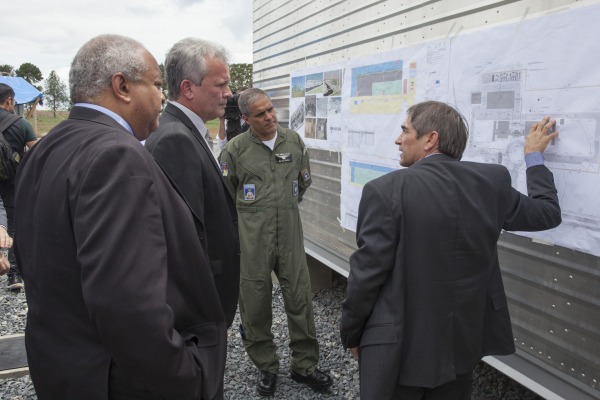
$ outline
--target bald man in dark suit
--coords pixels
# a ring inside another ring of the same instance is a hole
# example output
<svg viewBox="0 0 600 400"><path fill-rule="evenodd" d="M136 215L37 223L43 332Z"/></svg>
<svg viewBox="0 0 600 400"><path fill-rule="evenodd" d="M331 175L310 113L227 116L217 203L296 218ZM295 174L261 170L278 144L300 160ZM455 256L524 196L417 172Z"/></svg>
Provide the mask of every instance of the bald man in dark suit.
<svg viewBox="0 0 600 400"><path fill-rule="evenodd" d="M28 317L25 339L31 377L39 400L222 399L226 350L226 324L209 265L195 231L195 221L184 200L172 187L168 179L140 142L156 129L164 97L161 91L162 81L157 62L140 43L122 36L102 35L87 42L74 57L70 73L71 96L74 106L67 120L60 123L25 156L17 176L16 249L27 288Z"/></svg>

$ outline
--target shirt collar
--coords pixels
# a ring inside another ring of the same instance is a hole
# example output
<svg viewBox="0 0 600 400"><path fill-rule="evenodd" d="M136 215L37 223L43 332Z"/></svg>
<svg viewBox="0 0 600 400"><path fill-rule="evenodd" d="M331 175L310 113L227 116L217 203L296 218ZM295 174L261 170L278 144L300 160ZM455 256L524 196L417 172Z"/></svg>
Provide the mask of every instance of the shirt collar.
<svg viewBox="0 0 600 400"><path fill-rule="evenodd" d="M133 131L131 127L126 120L116 113L104 107L95 104L87 103L77 103L73 106L83 107L93 109L109 116L112 118L122 126L133 136L135 136Z"/></svg>
<svg viewBox="0 0 600 400"><path fill-rule="evenodd" d="M191 110L185 106L175 101L169 101L169 105L170 104L180 109L189 118L201 135L203 139L204 138L208 130L202 119L195 113Z"/></svg>

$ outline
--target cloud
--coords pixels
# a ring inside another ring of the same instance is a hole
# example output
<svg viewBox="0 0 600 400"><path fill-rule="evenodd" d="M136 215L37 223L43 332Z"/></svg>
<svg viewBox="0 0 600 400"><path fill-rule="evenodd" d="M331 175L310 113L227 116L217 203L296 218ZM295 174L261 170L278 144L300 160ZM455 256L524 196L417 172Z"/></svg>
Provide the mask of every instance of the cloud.
<svg viewBox="0 0 600 400"><path fill-rule="evenodd" d="M19 2L8 2L2 6L3 26L0 36L2 47L0 54L0 64L9 64L17 67L23 63L30 62L39 67L45 78L54 69L66 84L68 76L68 70L73 57L82 44L93 37L106 32L129 36L143 43L156 58L158 62L162 62L166 53L174 42L191 35L223 44L232 54L232 62L252 62L252 2L248 0L228 0L224 8L224 0L105 0L101 2L86 2L79 0L57 0L50 2L43 0L30 0L26 8Z"/></svg>
<svg viewBox="0 0 600 400"><path fill-rule="evenodd" d="M206 0L175 0L177 4L178 4L184 7L196 5L206 3ZM249 1L251 0L247 0Z"/></svg>

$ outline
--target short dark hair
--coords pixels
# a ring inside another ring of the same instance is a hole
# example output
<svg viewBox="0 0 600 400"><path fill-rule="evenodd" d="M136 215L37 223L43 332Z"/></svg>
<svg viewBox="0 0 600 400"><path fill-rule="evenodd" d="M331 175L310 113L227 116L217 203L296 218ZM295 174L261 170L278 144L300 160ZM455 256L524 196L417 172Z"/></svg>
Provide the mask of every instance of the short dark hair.
<svg viewBox="0 0 600 400"><path fill-rule="evenodd" d="M8 98L13 97L14 99L15 93L12 87L6 84L2 83L0 83L0 103L4 103Z"/></svg>
<svg viewBox="0 0 600 400"><path fill-rule="evenodd" d="M438 131L438 148L441 153L448 155L456 159L460 160L467 144L468 136L468 125L463 115L453 107L445 103L434 101L425 101L412 106L406 111L411 124L416 130L418 138L427 133L434 131Z"/></svg>
<svg viewBox="0 0 600 400"><path fill-rule="evenodd" d="M265 97L269 98L267 93L261 89L257 88L249 88L240 93L238 100L238 106L240 110L241 114L245 115L249 117L250 109L251 105L256 101Z"/></svg>

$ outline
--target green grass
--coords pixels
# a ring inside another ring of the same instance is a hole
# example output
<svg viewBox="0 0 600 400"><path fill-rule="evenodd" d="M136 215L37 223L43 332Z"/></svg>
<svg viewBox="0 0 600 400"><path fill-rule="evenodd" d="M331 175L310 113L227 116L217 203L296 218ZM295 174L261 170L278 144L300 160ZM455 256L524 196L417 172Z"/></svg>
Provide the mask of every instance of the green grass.
<svg viewBox="0 0 600 400"><path fill-rule="evenodd" d="M52 111L44 110L36 110L37 125L37 129L35 132L38 137L42 137L51 129L60 122L68 117L68 111L57 111L55 118ZM34 119L33 114L28 120L33 127L36 128Z"/></svg>
<svg viewBox="0 0 600 400"><path fill-rule="evenodd" d="M56 125L63 120L67 119L69 112L67 111L57 111L55 118L52 111L44 110L36 110L37 116L37 129L36 134L38 137L42 137L52 129ZM213 137L217 134L219 126L219 118L206 122L207 128ZM34 120L33 116L28 120L35 129Z"/></svg>
<svg viewBox="0 0 600 400"><path fill-rule="evenodd" d="M213 138L217 135L219 127L219 120L218 118L210 121L209 121L205 124L207 127L209 132Z"/></svg>

